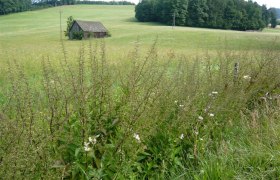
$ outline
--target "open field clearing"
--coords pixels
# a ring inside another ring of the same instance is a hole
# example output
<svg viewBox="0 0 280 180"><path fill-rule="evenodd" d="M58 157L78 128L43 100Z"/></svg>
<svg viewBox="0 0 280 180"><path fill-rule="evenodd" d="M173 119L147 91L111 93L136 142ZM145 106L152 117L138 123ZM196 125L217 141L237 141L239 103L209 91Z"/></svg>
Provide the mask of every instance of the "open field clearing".
<svg viewBox="0 0 280 180"><path fill-rule="evenodd" d="M140 23L134 20L134 6L65 6L29 12L0 16L0 179L163 179L253 179L280 179L280 29L266 29L262 32L244 32L183 27L171 27L153 23ZM82 20L97 20L102 22L109 30L113 37L80 41L60 40L59 10L62 10L62 29L66 30L66 21L69 16Z"/></svg>
<svg viewBox="0 0 280 180"><path fill-rule="evenodd" d="M261 50L266 48L273 41L280 36L279 30L265 30L265 32L243 32L182 27L177 27L173 29L169 26L164 26L160 24L150 23L137 23L134 17L134 6L82 6L66 6L36 11L14 14L0 17L1 25L0 29L1 51L17 51L19 56L23 53L33 54L37 55L59 53L60 47L59 41L60 37L59 29L60 29L59 11L62 10L62 29L65 30L67 17L72 16L77 19L84 20L101 21L111 33L112 37L105 40L108 49L120 53L126 51L132 47L138 36L143 47L149 47L158 35L159 41L159 48L166 50L173 50L184 53L193 54L203 51L207 49L211 51L219 50L225 48L238 51L249 50ZM80 43L76 41L71 42L65 41L66 47L71 50L79 47ZM277 42L272 49L279 49L280 45Z"/></svg>

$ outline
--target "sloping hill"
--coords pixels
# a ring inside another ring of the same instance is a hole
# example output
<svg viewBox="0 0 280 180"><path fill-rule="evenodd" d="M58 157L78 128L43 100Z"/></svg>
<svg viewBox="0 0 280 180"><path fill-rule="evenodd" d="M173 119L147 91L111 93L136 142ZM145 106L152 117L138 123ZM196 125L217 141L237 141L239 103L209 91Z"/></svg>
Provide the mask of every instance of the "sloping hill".
<svg viewBox="0 0 280 180"><path fill-rule="evenodd" d="M139 36L141 43L141 47L149 48L151 44L158 35L158 47L167 50L174 49L172 50L193 54L201 50L207 49L214 52L217 50L224 48L225 43L227 43L227 48L233 50L239 50L243 49L250 50L257 50L264 47L268 47L272 39L275 39L275 36L280 36L278 32L244 32L224 30L219 30L184 27L175 27L173 30L171 26L164 25L157 23L140 23L135 20L134 15L134 6L129 6L92 5L76 5L72 6L63 6L34 11L29 11L21 13L11 14L7 16L0 16L0 60L0 69L4 58L1 52L11 52L15 56L19 56L19 60L27 53L41 55L48 55L56 52L60 52L61 47L60 40L60 35L59 12L62 11L62 31L66 30L66 22L68 17L73 16L76 20L101 21L113 36L105 39L107 48L112 52L123 52L128 51ZM63 36L64 43L69 51L69 55L76 55L75 49L80 46L80 41L69 41ZM280 49L280 43L278 43L272 48ZM111 52L110 56L113 56Z"/></svg>

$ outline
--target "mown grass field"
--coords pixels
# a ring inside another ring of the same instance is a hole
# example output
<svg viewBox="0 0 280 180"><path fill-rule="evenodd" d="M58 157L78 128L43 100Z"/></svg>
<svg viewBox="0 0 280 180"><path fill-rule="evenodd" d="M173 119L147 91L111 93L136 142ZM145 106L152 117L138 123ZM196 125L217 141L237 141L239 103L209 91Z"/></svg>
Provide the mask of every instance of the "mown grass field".
<svg viewBox="0 0 280 180"><path fill-rule="evenodd" d="M267 49L280 50L279 38L280 34L280 29L266 29L262 32L242 32L226 30L218 30L183 27L177 27L173 30L172 27L156 23L138 23L134 17L134 6L95 6L81 5L79 6L66 6L34 11L12 14L0 17L1 26L0 27L0 49L1 67L3 62L8 59L16 59L25 63L32 69L35 70L43 56L61 57L62 51L60 40L60 17L59 12L62 11L62 31L66 30L66 22L68 17L72 16L77 19L84 20L101 21L111 33L112 37L105 39L106 47L108 51L108 58L113 60L114 63L118 63L128 52L132 50L137 39L140 43L142 50L147 50L156 39L158 39L157 47L163 52L174 52L184 54L192 57L207 52L216 54L217 50L226 49L236 51L266 51ZM62 35L68 55L75 57L81 45L81 41L68 41L63 32ZM92 40L96 42L101 40Z"/></svg>
<svg viewBox="0 0 280 180"><path fill-rule="evenodd" d="M230 49L238 51L249 50L261 50L266 48L273 41L280 36L280 30L266 30L263 32L242 32L222 30L201 29L197 28L179 27L172 29L171 27L153 23L138 23L134 17L134 6L92 6L83 5L79 6L66 6L42 10L8 15L0 17L1 24L0 31L1 51L16 52L19 57L23 54L36 54L36 56L43 54L50 54L59 53L60 28L59 11L62 10L62 29L65 30L67 17L72 16L77 19L84 20L101 21L108 28L113 37L105 39L108 49L114 52L122 53L128 51L139 36L141 43L144 47L149 47L157 36L159 40L158 46L164 50L172 50L185 53L194 54L203 51L207 49L211 51L219 50L226 47ZM75 41L65 41L68 49L72 50L79 46L81 42ZM275 43L274 49L279 49L279 43ZM63 37L64 41L67 38Z"/></svg>
<svg viewBox="0 0 280 180"><path fill-rule="evenodd" d="M65 6L29 12L0 16L0 178L7 179L173 179L280 179L280 61L280 29L266 29L262 32L243 32L182 27L171 27L153 23L140 23L134 20L134 6ZM60 40L60 9L62 13L62 28L66 30L66 21L69 16L82 20L100 21L110 30L112 37L104 39L95 39L83 41L70 41L63 37L63 45Z"/></svg>

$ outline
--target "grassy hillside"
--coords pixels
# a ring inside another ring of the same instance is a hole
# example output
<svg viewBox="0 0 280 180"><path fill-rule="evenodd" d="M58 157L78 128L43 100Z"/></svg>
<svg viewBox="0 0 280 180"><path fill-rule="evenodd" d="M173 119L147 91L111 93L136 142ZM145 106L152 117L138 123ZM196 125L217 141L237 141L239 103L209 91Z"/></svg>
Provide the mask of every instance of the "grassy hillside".
<svg viewBox="0 0 280 180"><path fill-rule="evenodd" d="M4 51L19 51L15 54L21 54L20 52L43 54L49 54L53 52L58 52L59 42L59 11L62 10L62 24L63 30L65 30L67 17L72 16L77 19L86 20L94 20L103 22L110 31L113 37L106 39L106 44L109 49L120 51L127 50L136 40L138 36L142 45L145 47L149 46L158 35L159 41L159 46L164 49L172 49L180 52L189 53L193 53L198 51L208 49L214 51L218 49L224 48L226 43L228 49L237 50L259 50L267 47L271 41L280 35L278 32L273 33L245 32L228 31L178 27L174 29L170 27L159 24L149 23L138 23L134 18L134 6L81 6L66 6L36 11L27 12L9 15L0 17L1 25L0 29L1 49ZM79 47L80 42L65 41L68 49ZM278 49L280 45L276 44L273 48Z"/></svg>
<svg viewBox="0 0 280 180"><path fill-rule="evenodd" d="M79 6L68 6L15 14L0 17L0 179L168 179L280 179L280 54L279 29L266 29L262 32L244 32L178 27L174 28L152 23L137 23L134 18L134 8L130 6ZM104 39L95 39L83 41L70 41L65 38L60 42L59 21L59 13L62 9L63 29L66 29L66 18L71 15L80 20L100 20L111 31L112 37Z"/></svg>

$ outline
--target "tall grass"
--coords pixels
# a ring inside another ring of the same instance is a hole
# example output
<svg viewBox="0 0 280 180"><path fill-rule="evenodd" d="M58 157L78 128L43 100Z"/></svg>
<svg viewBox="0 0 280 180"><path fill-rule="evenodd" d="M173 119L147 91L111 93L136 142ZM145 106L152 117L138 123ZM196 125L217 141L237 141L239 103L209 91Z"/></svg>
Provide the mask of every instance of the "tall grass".
<svg viewBox="0 0 280 180"><path fill-rule="evenodd" d="M246 53L227 51L220 51L215 55L207 54L191 58L171 52L164 53L157 50L157 40L147 53L143 53L137 41L134 49L119 63L108 61L104 42L90 43L89 45L81 44L78 58L69 57L66 49L62 43L63 58L58 60L43 56L41 63L40 73L36 78L28 76L24 65L15 60L8 61L4 81L7 85L3 86L3 100L0 113L0 177L4 179L59 179L196 179L276 179L280 177L280 133L279 115L280 95L280 69L279 52L273 51ZM233 67L236 63L240 64L237 70Z"/></svg>

